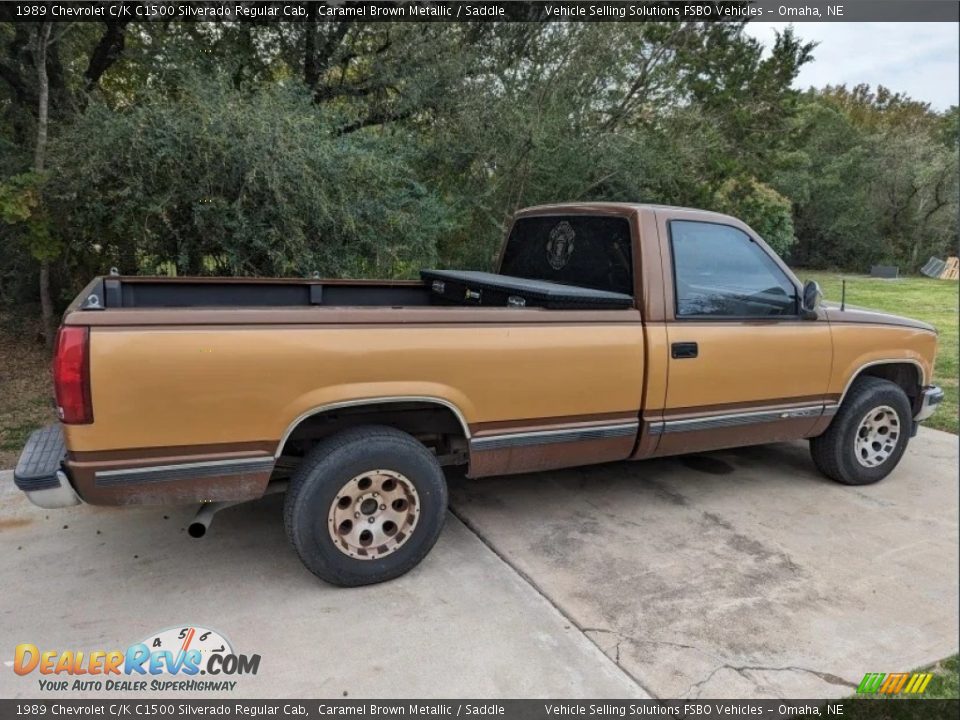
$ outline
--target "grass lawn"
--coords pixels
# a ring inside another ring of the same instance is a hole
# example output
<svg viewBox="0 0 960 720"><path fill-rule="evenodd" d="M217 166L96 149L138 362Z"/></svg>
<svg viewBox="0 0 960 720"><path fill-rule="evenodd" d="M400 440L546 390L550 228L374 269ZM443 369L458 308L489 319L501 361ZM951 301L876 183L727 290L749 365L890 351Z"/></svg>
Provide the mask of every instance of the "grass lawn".
<svg viewBox="0 0 960 720"><path fill-rule="evenodd" d="M933 381L945 390L945 400L934 415L924 425L958 434L958 353L958 297L960 285L957 281L936 280L920 277L885 280L859 275L849 275L819 271L796 270L796 274L804 281L812 279L820 283L826 300L839 302L841 297L841 279L847 279L846 296L847 304L889 312L925 321L936 327L939 333L939 345Z"/></svg>
<svg viewBox="0 0 960 720"><path fill-rule="evenodd" d="M954 655L931 669L934 675L924 694L927 697L936 699L941 698L952 699L960 697L960 656Z"/></svg>

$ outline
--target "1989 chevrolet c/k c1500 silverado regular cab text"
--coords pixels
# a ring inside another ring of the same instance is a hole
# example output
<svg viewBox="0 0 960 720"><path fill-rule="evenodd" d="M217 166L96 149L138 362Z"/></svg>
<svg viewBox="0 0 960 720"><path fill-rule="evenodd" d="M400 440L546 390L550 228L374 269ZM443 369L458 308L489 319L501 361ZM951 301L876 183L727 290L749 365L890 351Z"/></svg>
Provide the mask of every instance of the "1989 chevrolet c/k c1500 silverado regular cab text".
<svg viewBox="0 0 960 720"><path fill-rule="evenodd" d="M293 546L307 568L332 584L359 585L391 579L414 567L434 545L446 516L447 494L442 465L464 464L472 478L809 438L815 467L837 482L860 485L876 482L896 468L918 423L930 416L944 395L931 382L937 337L931 326L901 317L822 304L816 283L802 284L755 232L735 218L707 211L650 205L591 203L534 207L516 214L494 273L423 270L420 281L101 277L90 283L65 312L54 359L55 390L61 422L31 435L15 472L15 483L42 507L91 504L203 503L190 533L200 536L217 508L285 489L284 523Z"/></svg>

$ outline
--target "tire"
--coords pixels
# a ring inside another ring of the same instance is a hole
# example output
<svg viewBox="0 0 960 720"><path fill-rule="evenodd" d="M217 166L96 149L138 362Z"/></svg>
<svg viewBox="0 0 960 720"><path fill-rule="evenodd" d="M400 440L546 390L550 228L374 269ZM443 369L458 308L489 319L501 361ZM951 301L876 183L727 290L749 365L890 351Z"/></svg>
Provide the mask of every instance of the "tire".
<svg viewBox="0 0 960 720"><path fill-rule="evenodd" d="M901 387L889 381L865 375L855 380L831 424L823 434L810 440L811 454L815 465L824 475L838 482L849 485L866 485L880 481L897 466L909 442L913 421L910 401ZM867 422L869 413L873 413L872 425L861 431L861 424ZM862 431L864 436L859 444L857 440ZM877 438L873 443L868 441L870 437Z"/></svg>
<svg viewBox="0 0 960 720"><path fill-rule="evenodd" d="M365 426L346 430L319 442L305 458L291 479L284 503L284 520L287 534L301 561L312 573L331 584L347 587L379 583L398 577L415 567L433 547L444 524L447 506L447 487L441 467L432 452L411 436L393 428L382 426ZM363 544L363 533L368 533L367 544ZM393 535L387 535L394 520Z"/></svg>

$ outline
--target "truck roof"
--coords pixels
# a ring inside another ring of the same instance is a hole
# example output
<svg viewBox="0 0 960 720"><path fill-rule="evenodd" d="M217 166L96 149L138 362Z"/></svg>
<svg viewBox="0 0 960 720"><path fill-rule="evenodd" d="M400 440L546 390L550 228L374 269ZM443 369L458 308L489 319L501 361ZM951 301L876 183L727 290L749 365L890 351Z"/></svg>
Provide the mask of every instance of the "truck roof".
<svg viewBox="0 0 960 720"><path fill-rule="evenodd" d="M606 214L627 215L646 210L661 210L682 211L716 219L737 220L731 216L718 212L702 209L662 204L619 202L602 202L584 201L538 205L525 208L516 213L516 217L561 212L593 212Z"/></svg>

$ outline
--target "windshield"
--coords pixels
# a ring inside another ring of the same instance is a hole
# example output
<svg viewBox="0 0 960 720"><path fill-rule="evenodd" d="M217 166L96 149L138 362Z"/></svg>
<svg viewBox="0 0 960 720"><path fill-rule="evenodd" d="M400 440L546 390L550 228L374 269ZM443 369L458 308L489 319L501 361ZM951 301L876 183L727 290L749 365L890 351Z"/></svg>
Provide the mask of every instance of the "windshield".
<svg viewBox="0 0 960 720"><path fill-rule="evenodd" d="M500 274L508 276L540 280L631 295L633 291L631 242L629 223L625 218L569 215L521 218L515 222L504 250Z"/></svg>

